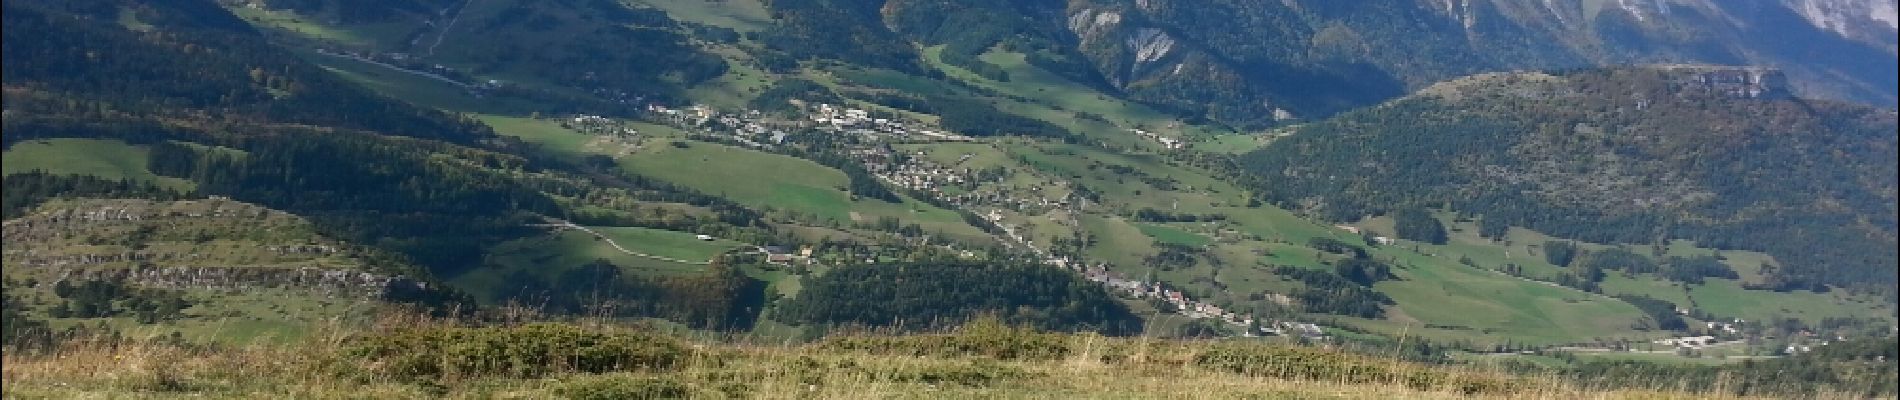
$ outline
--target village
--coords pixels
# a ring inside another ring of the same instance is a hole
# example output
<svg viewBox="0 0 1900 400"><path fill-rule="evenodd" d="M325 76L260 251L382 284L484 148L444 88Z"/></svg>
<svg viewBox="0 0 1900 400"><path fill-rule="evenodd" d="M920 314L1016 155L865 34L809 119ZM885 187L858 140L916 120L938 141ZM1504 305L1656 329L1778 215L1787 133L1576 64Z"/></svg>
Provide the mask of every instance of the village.
<svg viewBox="0 0 1900 400"><path fill-rule="evenodd" d="M699 139L732 143L767 151L795 146L826 145L841 147L833 149L849 156L887 185L929 195L974 213L1002 230L997 238L1007 246L1035 255L1047 266L1071 270L1125 297L1160 300L1181 316L1222 322L1243 336L1280 335L1315 339L1327 337L1325 330L1316 324L1287 320L1269 321L1223 309L1216 305L1200 301L1158 283L1126 278L1108 270L1106 263L1091 263L1066 256L1055 256L1024 236L1004 218L1002 211L1035 215L1055 209L1077 210L1084 203L1065 188L1067 181L1055 180L1052 187L1011 187L985 171L934 162L919 153L903 153L890 145L903 143L976 142L974 138L933 128L923 122L886 115L876 115L868 110L823 103L813 104L792 100L803 115L779 117L753 110L728 113L701 104L677 108L650 104L646 110L653 121L685 130ZM1185 147L1184 141L1137 130L1130 130L1171 150ZM823 143L798 143L798 139L814 133L826 138ZM600 121L602 117L582 116L573 121ZM786 255L775 260L787 262L798 257ZM595 134L614 134L609 130L589 130ZM1047 193L1071 193L1054 197ZM964 154L956 163L970 159Z"/></svg>

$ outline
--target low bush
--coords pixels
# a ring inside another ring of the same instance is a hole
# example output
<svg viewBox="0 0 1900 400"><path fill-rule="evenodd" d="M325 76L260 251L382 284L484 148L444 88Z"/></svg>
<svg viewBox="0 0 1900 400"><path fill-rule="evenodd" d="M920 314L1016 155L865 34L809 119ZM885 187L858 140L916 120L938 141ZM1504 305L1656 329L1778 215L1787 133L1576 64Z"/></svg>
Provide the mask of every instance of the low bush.
<svg viewBox="0 0 1900 400"><path fill-rule="evenodd" d="M689 350L675 339L654 334L598 331L565 324L533 324L516 327L444 327L411 329L357 339L347 346L346 355L368 362L365 368L371 372L402 380L453 379L492 376L523 378L539 377L555 372L600 372L673 369L689 356Z"/></svg>
<svg viewBox="0 0 1900 400"><path fill-rule="evenodd" d="M688 398L692 393L691 386L669 378L659 377L601 376L583 376L562 384L554 389L554 393L562 398L576 400L621 400L644 399L669 399Z"/></svg>
<svg viewBox="0 0 1900 400"><path fill-rule="evenodd" d="M1504 379L1473 375L1457 375L1421 368L1402 368L1408 364L1393 363L1389 360L1368 359L1320 349L1252 344L1226 343L1213 345L1193 356L1193 364L1204 368L1249 376L1363 384L1396 384L1419 390L1445 390L1468 394L1499 394L1512 392L1512 386Z"/></svg>
<svg viewBox="0 0 1900 400"><path fill-rule="evenodd" d="M992 317L984 317L967 324L952 334L935 335L879 336L834 336L823 341L820 346L827 349L916 356L978 356L1006 360L1045 360L1065 357L1069 354L1073 335L1041 332L1029 328L1011 327Z"/></svg>

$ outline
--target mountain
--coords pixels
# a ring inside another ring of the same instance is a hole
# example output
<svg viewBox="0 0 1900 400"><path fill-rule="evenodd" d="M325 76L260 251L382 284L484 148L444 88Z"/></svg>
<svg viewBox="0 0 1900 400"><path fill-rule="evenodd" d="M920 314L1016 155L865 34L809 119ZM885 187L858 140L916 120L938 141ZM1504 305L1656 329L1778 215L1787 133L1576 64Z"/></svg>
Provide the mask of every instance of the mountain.
<svg viewBox="0 0 1900 400"><path fill-rule="evenodd" d="M1071 2L1067 11L1068 25L1102 73L1134 97L1181 105L1171 94L1200 91L1231 95L1187 100L1221 100L1204 103L1214 115L1233 121L1248 121L1241 115L1270 116L1283 109L1303 117L1321 117L1458 76L1490 71L1669 62L1775 66L1787 70L1801 94L1893 105L1895 94L1893 2L1800 2L1620 1L1465 1L1283 2L1146 0Z"/></svg>
<svg viewBox="0 0 1900 400"><path fill-rule="evenodd" d="M1554 69L1639 63L1693 63L1772 66L1786 70L1797 91L1806 96L1892 105L1896 98L1895 8L1893 0L1781 1L1627 0L1613 1L1491 0L1487 1L1383 0L1366 2L1111 0L976 2L838 0L827 9L882 11L882 27L861 17L816 20L784 19L781 26L809 24L903 34L923 44L947 44L946 54L975 55L999 46L1005 51L1042 55L1040 65L1085 82L1100 82L1134 99L1233 124L1255 126L1295 118L1311 119L1382 101L1439 81L1475 73L1524 69ZM774 12L796 12L817 2L773 1ZM849 44L853 36L808 37ZM787 47L787 51L823 57L831 55Z"/></svg>
<svg viewBox="0 0 1900 400"><path fill-rule="evenodd" d="M1895 243L1896 115L1893 110L1793 97L1780 70L1698 66L1660 66L1565 72L1487 74L1434 85L1411 96L1301 127L1295 134L1240 158L1271 199L1344 221L1414 207L1441 207L1483 219L1490 227L1523 226L1564 237L1610 243L1660 243L1668 239L1688 239L1717 248L1762 250L1783 262L1767 286L1778 289L1850 287L1891 295L1896 279Z"/></svg>

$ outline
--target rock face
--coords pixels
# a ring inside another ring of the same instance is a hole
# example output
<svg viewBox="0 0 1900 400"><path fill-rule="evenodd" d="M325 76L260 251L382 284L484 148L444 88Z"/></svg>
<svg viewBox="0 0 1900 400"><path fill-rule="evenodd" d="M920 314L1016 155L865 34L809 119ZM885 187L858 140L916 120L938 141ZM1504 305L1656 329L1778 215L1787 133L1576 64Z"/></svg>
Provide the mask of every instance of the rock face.
<svg viewBox="0 0 1900 400"><path fill-rule="evenodd" d="M1656 67L1671 76L1671 81L1684 90L1696 90L1738 98L1761 99L1776 99L1792 97L1785 74L1780 69L1757 67L1737 67L1690 65L1669 65Z"/></svg>
<svg viewBox="0 0 1900 400"><path fill-rule="evenodd" d="M60 275L69 279L123 280L145 287L186 290L252 290L262 288L276 288L309 291L327 296L362 299L383 299L392 291L427 289L427 284L405 278L368 272L307 267L292 269L240 267L166 267L144 266L127 269L71 269Z"/></svg>

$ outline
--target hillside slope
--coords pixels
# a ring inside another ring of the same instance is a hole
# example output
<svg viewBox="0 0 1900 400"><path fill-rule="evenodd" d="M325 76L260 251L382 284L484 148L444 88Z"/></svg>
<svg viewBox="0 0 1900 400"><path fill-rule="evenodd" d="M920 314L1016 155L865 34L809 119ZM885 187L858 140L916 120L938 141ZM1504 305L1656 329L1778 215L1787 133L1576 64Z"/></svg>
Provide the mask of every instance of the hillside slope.
<svg viewBox="0 0 1900 400"><path fill-rule="evenodd" d="M1891 295L1895 277L1896 118L1894 111L1791 97L1774 70L1675 66L1581 71L1554 75L1535 73L1484 75L1440 84L1406 98L1303 127L1296 134L1242 158L1271 198L1285 205L1305 207L1339 221L1414 207L1443 207L1483 219L1492 227L1525 226L1563 237L1610 243L1661 243L1668 239L1688 239L1717 248L1762 250L1784 262L1765 286L1781 290L1849 287Z"/></svg>
<svg viewBox="0 0 1900 400"><path fill-rule="evenodd" d="M440 310L467 305L468 297L437 283L485 266L486 253L496 244L541 235L547 228L531 226L555 218L604 227L639 226L740 237L769 236L754 212L665 183L627 178L535 152L533 146L499 136L478 121L383 96L289 54L212 1L23 1L4 2L5 182L8 247L7 264L9 297L17 289L42 294L56 281L93 288L84 293L171 293L176 275L194 287L182 296L205 315L257 312L247 299L270 298L301 305L312 304L330 291L277 293L278 284L337 276L372 283L346 291L376 307L387 301L412 302ZM103 207L113 216L153 222L94 231L81 224L56 232L35 214L66 200L79 201L79 214ZM175 208L196 209L201 203L161 203L181 200L242 204L251 224L171 218ZM53 328L90 324L113 315L90 312L56 316ZM334 307L290 313L292 325L347 315ZM407 296L387 295L377 282L415 282ZM74 198L157 203L138 206L90 205ZM52 315L57 304L28 300L35 317ZM192 330L191 340L221 340L228 331ZM153 218L128 210L156 210ZM302 258L307 249L328 255ZM127 278L155 274L159 281ZM39 229L15 235L16 226ZM72 265L108 266L96 271Z"/></svg>

